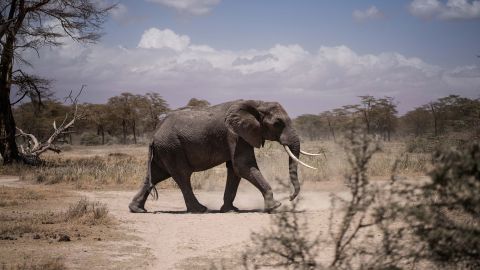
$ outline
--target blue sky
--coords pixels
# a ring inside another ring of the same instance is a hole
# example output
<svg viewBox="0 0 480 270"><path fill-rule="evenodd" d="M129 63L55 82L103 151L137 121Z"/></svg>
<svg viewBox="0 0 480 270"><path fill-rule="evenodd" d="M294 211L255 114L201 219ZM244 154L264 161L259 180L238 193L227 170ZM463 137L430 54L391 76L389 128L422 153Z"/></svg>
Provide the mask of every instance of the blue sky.
<svg viewBox="0 0 480 270"><path fill-rule="evenodd" d="M339 1L305 0L300 1L284 0L125 0L120 2L103 28L105 35L99 44L85 46L68 42L61 48L44 50L40 59L32 55L32 61L41 74L55 80L55 86L60 93L65 90L76 89L83 84L88 84L86 102L105 102L108 97L127 91L141 94L150 91L157 91L174 107L182 106L192 97L203 98L215 103L241 98L272 100L280 101L291 114L315 113L358 101L358 95L395 96L402 112L448 94L458 94L475 98L480 97L480 17L480 0Z"/></svg>
<svg viewBox="0 0 480 270"><path fill-rule="evenodd" d="M408 56L420 57L430 63L448 66L464 65L478 62L475 56L480 53L480 19L458 20L437 20L415 17L409 11L409 1L369 1L283 0L225 0L212 7L209 13L199 16L150 2L129 0L119 2L128 8L130 23L119 23L113 20L106 24L104 42L111 45L121 44L128 47L135 47L144 30L151 27L168 28L178 33L190 36L196 43L207 44L217 49L237 50L254 48L267 49L276 44L299 44L311 52L322 46L331 46L346 45L359 53L398 52ZM384 14L383 18L367 20L360 22L352 17L354 10L365 10L374 5Z"/></svg>

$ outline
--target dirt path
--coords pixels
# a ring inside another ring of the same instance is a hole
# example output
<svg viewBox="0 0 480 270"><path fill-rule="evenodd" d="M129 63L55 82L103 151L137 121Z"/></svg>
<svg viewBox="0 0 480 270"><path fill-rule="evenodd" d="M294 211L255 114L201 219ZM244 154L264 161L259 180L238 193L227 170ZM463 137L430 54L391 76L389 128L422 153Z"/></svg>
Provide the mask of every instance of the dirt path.
<svg viewBox="0 0 480 270"><path fill-rule="evenodd" d="M135 192L131 191L84 191L78 192L83 196L105 203L113 216L120 221L121 230L139 237L138 245L149 249L146 269L190 269L194 265L199 269L210 269L212 263L220 263L226 260L233 260L239 257L250 240L251 232L260 230L269 225L270 215L261 212L263 205L263 199L259 193L243 182L234 204L244 211L240 213L219 213L215 211L205 214L193 214L185 213L185 207L180 191L176 190L159 190L159 197L158 201L148 200L146 208L152 212L145 214L133 214L128 212L127 206ZM331 191L339 195L347 195L341 187L334 187L327 191L303 191L301 207L308 219L311 226L321 231L327 231ZM196 191L197 198L210 209L217 210L222 206L223 191ZM21 186L25 184L13 178L4 178L0 180L0 185ZM276 198L280 199L289 194L276 194ZM288 200L282 199L283 204L288 204Z"/></svg>

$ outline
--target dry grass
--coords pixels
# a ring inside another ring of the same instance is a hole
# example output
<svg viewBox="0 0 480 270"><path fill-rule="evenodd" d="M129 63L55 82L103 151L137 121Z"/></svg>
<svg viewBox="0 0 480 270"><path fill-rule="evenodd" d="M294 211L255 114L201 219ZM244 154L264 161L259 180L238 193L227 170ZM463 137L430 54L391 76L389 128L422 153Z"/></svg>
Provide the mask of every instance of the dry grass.
<svg viewBox="0 0 480 270"><path fill-rule="evenodd" d="M3 270L62 270L67 269L67 268L62 260L58 258L51 258L36 262L25 262L14 265L7 266L7 264L6 263L2 264L0 269Z"/></svg>
<svg viewBox="0 0 480 270"><path fill-rule="evenodd" d="M37 185L18 188L0 186L0 270L44 269L49 270L66 269L65 263L71 263L57 258L65 258L64 254L68 254L70 247L77 247L81 245L89 245L92 241L97 242L100 237L107 240L117 237L115 227L116 222L111 218L105 205L82 198L78 198L74 193L63 190L53 186Z"/></svg>
<svg viewBox="0 0 480 270"><path fill-rule="evenodd" d="M92 225L96 225L104 223L108 223L110 220L108 214L108 209L105 204L97 202L90 202L85 198L81 198L80 200L70 206L66 212L62 214L65 222L80 222L83 224Z"/></svg>
<svg viewBox="0 0 480 270"><path fill-rule="evenodd" d="M86 226L99 225L108 225L112 221L108 215L108 210L105 205L82 198L69 206L67 210L53 211L44 209L51 209L51 205L53 201L59 204L59 195L57 191L28 188L15 188L1 186L0 190L2 206L0 206L0 240L14 240L25 236L34 237L51 238L56 239L57 236L64 234L69 234Z"/></svg>
<svg viewBox="0 0 480 270"><path fill-rule="evenodd" d="M84 146L61 155L45 155L45 165L36 167L20 164L2 168L0 173L15 175L19 175L20 179L39 183L52 184L64 183L72 185L76 188L81 189L97 188L128 187L136 186L139 181L145 177L146 169L146 152L141 150L145 147L132 148L128 148L129 153L119 152L112 152L116 149L106 149L91 147L93 151L86 150Z"/></svg>
<svg viewBox="0 0 480 270"><path fill-rule="evenodd" d="M30 189L22 188L12 188L4 186L0 186L0 207L15 206L23 204L32 201L40 200L45 198L45 193L36 191Z"/></svg>
<svg viewBox="0 0 480 270"><path fill-rule="evenodd" d="M66 183L78 189L136 189L144 179L146 172L147 146L109 146L101 147L97 146L87 147L76 147L60 155L46 155L46 165L39 167L33 167L21 165L0 168L0 173L19 175L21 179L42 183L51 184ZM318 168L318 170L312 170L299 166L299 174L301 181L313 183L323 181L342 180L347 170L346 156L342 147L330 141L303 142L302 149L312 152L322 152L326 154L318 157L301 156L302 160ZM383 143L382 151L371 161L369 172L372 178L384 178L390 176L393 165L397 160L397 174L409 177L414 176L424 175L430 167L430 153L406 153L405 143L399 142ZM256 149L256 156L260 167L265 177L272 183L279 180L288 180L288 156L280 145L274 142L267 142L264 148ZM192 184L195 189L209 189L223 188L227 172L224 164L206 171L194 173L192 177ZM175 186L174 182L170 180L161 183L158 188L170 188Z"/></svg>

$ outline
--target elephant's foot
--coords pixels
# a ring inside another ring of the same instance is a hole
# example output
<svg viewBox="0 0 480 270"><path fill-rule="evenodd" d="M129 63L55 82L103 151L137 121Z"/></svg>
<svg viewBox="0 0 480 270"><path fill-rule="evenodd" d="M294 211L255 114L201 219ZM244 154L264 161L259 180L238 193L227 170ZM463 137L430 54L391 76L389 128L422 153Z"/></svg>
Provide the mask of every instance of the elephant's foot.
<svg viewBox="0 0 480 270"><path fill-rule="evenodd" d="M135 213L145 213L148 211L143 207L145 206L140 206L139 204L135 202L131 202L129 205L129 208L130 212Z"/></svg>
<svg viewBox="0 0 480 270"><path fill-rule="evenodd" d="M198 205L187 207L187 212L194 213L206 213L208 210L208 208L203 205L199 204Z"/></svg>
<svg viewBox="0 0 480 270"><path fill-rule="evenodd" d="M268 200L266 201L265 202L265 207L264 211L268 213L272 212L272 211L281 206L281 203L279 201L273 200Z"/></svg>
<svg viewBox="0 0 480 270"><path fill-rule="evenodd" d="M237 207L233 206L233 204L228 205L224 204L221 208L220 211L221 213L232 212L239 212L239 209Z"/></svg>

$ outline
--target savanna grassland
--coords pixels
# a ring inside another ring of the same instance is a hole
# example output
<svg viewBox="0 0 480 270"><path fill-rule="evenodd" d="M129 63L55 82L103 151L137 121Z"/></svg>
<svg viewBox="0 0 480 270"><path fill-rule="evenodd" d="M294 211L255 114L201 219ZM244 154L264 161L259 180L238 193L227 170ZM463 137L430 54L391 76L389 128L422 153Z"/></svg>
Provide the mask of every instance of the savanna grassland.
<svg viewBox="0 0 480 270"><path fill-rule="evenodd" d="M128 214L127 205L146 176L147 145L64 146L62 154L44 154L44 165L36 166L19 164L1 167L0 211L1 263L3 269L83 269L91 268L122 269L137 267L155 269L161 266L167 269L209 269L213 267L242 268L242 256L251 256L249 247L271 241L267 232L276 230L289 242L299 241L299 247L313 239L324 241L322 252L316 252L315 262L320 265L330 262L338 252L328 233L333 228L346 228L343 237L350 237L350 232L355 231L355 223L364 209L368 215L378 210L374 207L390 202L385 193L376 188L385 185L393 177L417 186L429 179L428 173L435 167L432 149L449 148L449 142L416 139L387 141L368 136L379 147L364 161L352 159L352 153L370 148L357 143L354 148L345 147L350 143L345 139L302 142L302 150L323 154L316 157L301 156L303 161L318 168L317 170L299 167L299 176L302 183L301 200L291 206L286 197L289 193L288 178L288 156L278 143L268 141L264 147L255 150L260 169L285 207L273 215L262 213L263 200L258 192L247 181L242 181L235 203L244 213L214 214L221 207L226 175L225 164L206 171L194 173L192 182L196 195L213 213L201 215L185 214L185 207L180 191L171 179L158 184L159 197L157 201L149 200L147 204L150 214ZM344 212L335 209L348 209L335 204L332 198L342 198L340 202L347 203L356 196L362 205L352 207L352 220L345 220ZM377 228L359 237L350 243L381 243L380 235L369 239L369 234L382 235L382 229ZM363 181L370 187L359 193L349 193ZM304 223L287 223L297 219L308 220L304 227L281 227ZM255 264L267 263L271 259L257 258L258 252L253 252ZM377 196L381 200L363 205L370 196ZM298 260L284 265L300 265ZM304 234L307 229L316 233Z"/></svg>
<svg viewBox="0 0 480 270"><path fill-rule="evenodd" d="M146 174L147 146L123 145L108 145L104 146L67 146L62 154L47 153L44 157L46 164L36 167L20 164L1 168L2 174L19 176L23 180L33 183L57 184L73 189L104 189L129 190L137 188L142 182ZM397 162L397 174L407 177L417 177L425 174L429 168L430 154L421 152L407 152L407 143L398 141L399 142L384 142L381 152L373 158L369 168L369 174L375 178L388 178L391 174L393 164ZM343 179L347 166L344 151L340 145L331 141L307 141L302 144L302 149L310 152L323 153L318 157L301 156L303 161L319 169L315 170L299 167L301 180L309 184L320 183L324 181L333 181ZM288 157L284 150L278 143L268 141L262 149L256 149L256 157L264 175L272 184L277 180L285 180L288 176ZM222 189L226 178L226 170L223 164L209 170L195 173L192 177L193 187L199 189ZM173 188L175 185L173 181L169 180L159 184L159 188Z"/></svg>
<svg viewBox="0 0 480 270"><path fill-rule="evenodd" d="M112 215L108 205L95 199L88 199L84 196L96 191L105 193L119 191L128 200L144 179L146 172L147 145L108 145L106 146L66 146L60 155L52 153L44 155L45 163L37 167L19 164L1 167L1 174L5 180L18 178L20 182L3 185L0 190L0 214L2 218L0 225L0 232L2 247L0 261L5 269L60 269L65 269L76 265L86 259L96 266L104 264L108 261L108 254L98 252L98 258L92 259L87 255L94 250L100 249L103 243L110 245L135 239L135 235L121 235L125 229L118 215ZM340 188L348 167L343 147L331 141L307 141L301 145L306 151L324 153L318 157L302 157L304 161L319 169L298 168L304 191L328 189L333 185ZM405 142L388 142L383 145L383 150L371 162L370 173L374 179L386 179L390 176L393 164L398 161L398 174L410 178L422 177L428 169L430 157L429 153L405 153ZM269 142L262 148L255 151L262 172L275 189L279 189L278 181L283 182L288 181L288 157L283 148L275 142ZM195 173L192 177L192 184L198 194L213 192L220 201L226 178L226 170L224 164L206 171ZM171 194L180 194L173 181L170 179L159 184L161 196ZM248 184L242 184L241 188L247 186L249 191L256 200L261 198ZM139 249L126 245L118 253ZM128 214L126 206L119 205L122 215ZM183 202L179 199L176 207L184 208ZM74 262L69 259L74 251L76 255ZM126 260L133 260L136 256L126 256ZM48 246L48 250L38 248L42 246Z"/></svg>
<svg viewBox="0 0 480 270"><path fill-rule="evenodd" d="M120 97L114 97L105 105L84 105L88 117L79 121L76 127L77 134L67 133L56 142L62 153L44 152L41 156L42 163L35 166L17 163L1 167L0 234L1 251L0 264L3 269L130 269L134 268L165 269L209 269L213 267L242 268L242 259L251 258L250 265L267 264L280 250L289 260L278 259L286 267L328 266L338 270L352 262L357 268L365 253L368 259L376 258L373 254L382 254L375 263L383 261L394 267L401 261L408 266L413 254L404 254L413 245L395 233L393 241L391 232L398 232L398 226L406 225L399 213L421 224L433 221L422 217L439 218L438 224L445 224L444 209L434 211L417 203L424 201L413 191L433 179L460 184L444 192L451 194L469 195L480 187L468 173L475 173L475 165L457 168L463 158L473 152L472 164L476 164L476 150L459 155L455 149L461 149L470 142L478 141L479 128L478 111L480 102L452 95L418 108L400 117L396 116L396 103L390 98L361 97L361 103L314 115L303 115L294 119L295 128L302 139L301 150L322 155L314 157L302 155L300 159L318 169L312 170L299 165L299 178L302 184L299 203L286 200L291 187L288 183L288 155L278 142L268 142L255 152L260 169L284 207L273 215L263 213L263 197L248 181L242 181L235 202L242 212L218 214L222 201L227 171L224 164L192 175L192 185L197 198L212 211L203 215L187 214L181 193L171 178L157 185L159 199L147 201L148 214L130 214L127 206L146 176L148 143L157 120L148 113L153 103L158 105L153 115L165 112L167 108L159 96L131 96L125 93ZM31 106L25 104L15 111L20 125L27 126L35 116L38 121L27 130L43 141L50 135L52 121L72 108L51 101L38 118ZM115 101L128 98L141 100L143 113L137 112L122 120L119 113L109 114L124 105ZM407 236L419 243L441 241L419 231L418 236ZM371 248L378 244L393 242L396 251ZM186 107L207 107L209 102L193 99ZM476 239L477 228L469 226L467 232L474 234L457 239ZM423 191L424 197L436 199L436 191L430 193L428 184ZM426 245L415 245L431 253L417 252L430 259L434 257ZM443 162L439 170L438 158L452 156L455 162ZM23 137L17 141L26 150L32 142ZM471 214L460 205L456 213L470 218ZM435 154L441 149L451 151L449 155ZM436 178L432 178L432 169L443 173ZM403 180L407 185L398 187L393 181ZM448 233L434 232L439 237L449 237ZM307 221L303 228L297 218ZM416 230L408 227L401 232ZM461 229L465 232L464 223L460 222ZM462 256L469 253L456 250ZM465 246L461 240L456 247Z"/></svg>

